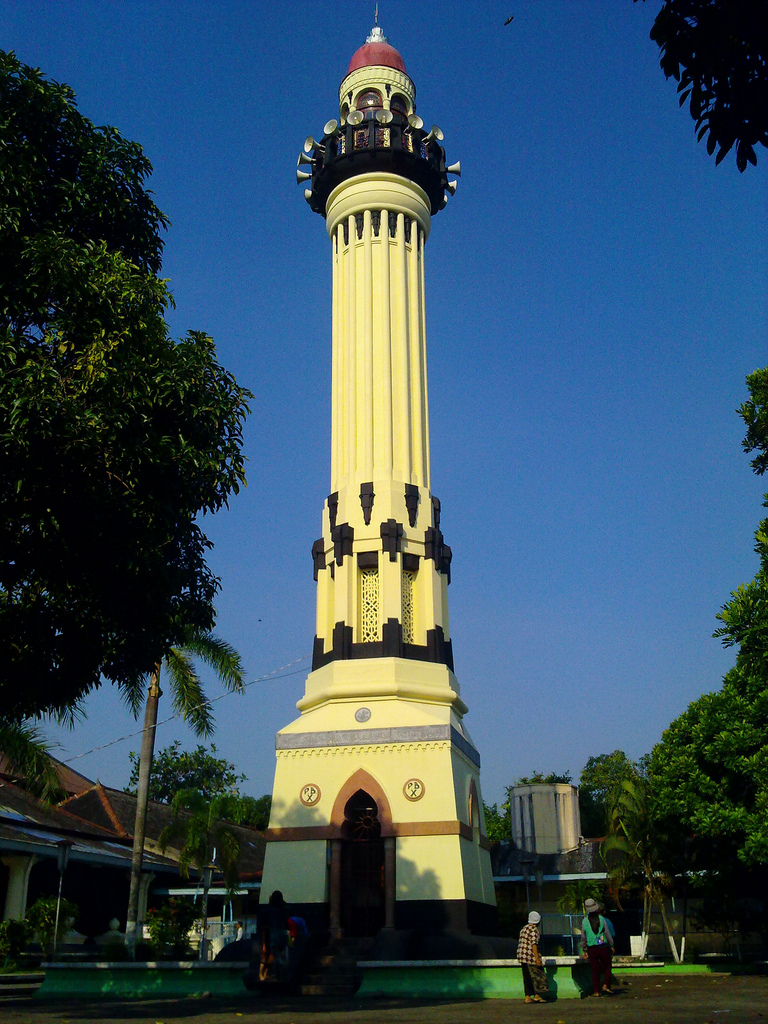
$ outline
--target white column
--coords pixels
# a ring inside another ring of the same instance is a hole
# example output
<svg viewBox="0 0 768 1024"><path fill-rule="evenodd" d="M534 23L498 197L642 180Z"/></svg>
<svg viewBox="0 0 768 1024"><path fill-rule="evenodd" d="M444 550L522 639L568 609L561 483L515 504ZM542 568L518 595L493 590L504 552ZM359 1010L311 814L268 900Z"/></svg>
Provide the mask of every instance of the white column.
<svg viewBox="0 0 768 1024"><path fill-rule="evenodd" d="M32 868L38 860L37 855L30 855L21 854L1 857L2 862L9 870L9 874L3 920L23 920L26 914L29 877Z"/></svg>

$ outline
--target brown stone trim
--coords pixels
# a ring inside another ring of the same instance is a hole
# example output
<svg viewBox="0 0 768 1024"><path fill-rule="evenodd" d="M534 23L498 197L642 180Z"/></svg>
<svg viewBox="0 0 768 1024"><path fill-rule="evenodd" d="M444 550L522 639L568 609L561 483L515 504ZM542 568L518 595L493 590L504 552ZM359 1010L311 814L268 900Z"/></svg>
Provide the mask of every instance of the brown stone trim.
<svg viewBox="0 0 768 1024"><path fill-rule="evenodd" d="M344 784L337 795L331 813L331 824L339 831L345 820L344 813L345 807L350 798L360 789L365 790L376 802L378 810L378 818L382 827L381 836L392 835L391 828L392 821L390 805L385 793L381 786L368 772L361 768L354 772Z"/></svg>
<svg viewBox="0 0 768 1024"><path fill-rule="evenodd" d="M120 821L108 797L104 785L97 781L96 788L99 799L105 812L112 823L119 837L127 837L129 834Z"/></svg>
<svg viewBox="0 0 768 1024"><path fill-rule="evenodd" d="M292 826L266 829L264 835L267 842L282 841L296 841L336 839L341 838L340 830L332 825L313 825L311 826Z"/></svg>
<svg viewBox="0 0 768 1024"><path fill-rule="evenodd" d="M471 778L469 786L469 823L472 828L474 828L476 821L479 820L479 808L477 788L474 778Z"/></svg>
<svg viewBox="0 0 768 1024"><path fill-rule="evenodd" d="M474 839L473 829L465 823L457 820L394 823L382 820L382 837L423 837L441 835L458 835L471 843ZM293 826L278 828L270 828L265 831L265 837L268 842L281 841L298 841L338 839L342 838L341 825L327 825ZM490 843L486 836L479 835L479 845L484 849L490 849ZM342 804L342 812L347 800L359 789L364 787L356 784ZM372 796L370 789L365 789Z"/></svg>

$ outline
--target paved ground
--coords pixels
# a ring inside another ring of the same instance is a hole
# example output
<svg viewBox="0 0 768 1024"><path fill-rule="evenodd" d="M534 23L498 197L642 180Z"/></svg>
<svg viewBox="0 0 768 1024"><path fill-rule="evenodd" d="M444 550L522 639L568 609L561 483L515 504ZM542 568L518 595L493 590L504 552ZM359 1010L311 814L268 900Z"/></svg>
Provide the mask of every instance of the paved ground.
<svg viewBox="0 0 768 1024"><path fill-rule="evenodd" d="M697 976L665 978L658 976L635 980L614 997L567 1000L543 1006L503 1000L445 1002L298 999L282 1000L255 996L239 1000L197 999L115 1003L33 1002L0 1004L0 1024L188 1024L503 1024L517 1024L535 1018L549 1024L589 1024L602 1021L632 1024L768 1024L768 977L734 977L727 975Z"/></svg>

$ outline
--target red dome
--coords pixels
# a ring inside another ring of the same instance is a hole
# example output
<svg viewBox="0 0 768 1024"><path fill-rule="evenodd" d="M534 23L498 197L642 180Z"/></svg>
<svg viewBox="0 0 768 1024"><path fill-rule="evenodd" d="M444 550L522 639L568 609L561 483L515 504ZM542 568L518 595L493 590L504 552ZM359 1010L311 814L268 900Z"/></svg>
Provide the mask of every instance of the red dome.
<svg viewBox="0 0 768 1024"><path fill-rule="evenodd" d="M347 75L363 67L376 66L383 66L393 68L407 74L403 59L397 50L387 42L381 41L365 42L354 54L350 62Z"/></svg>

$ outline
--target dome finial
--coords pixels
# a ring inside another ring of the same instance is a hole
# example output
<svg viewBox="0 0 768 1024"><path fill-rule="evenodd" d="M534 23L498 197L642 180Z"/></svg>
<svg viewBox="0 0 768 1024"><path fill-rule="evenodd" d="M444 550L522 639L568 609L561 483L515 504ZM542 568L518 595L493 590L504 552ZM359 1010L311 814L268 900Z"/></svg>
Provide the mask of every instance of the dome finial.
<svg viewBox="0 0 768 1024"><path fill-rule="evenodd" d="M382 30L378 23L378 4L376 2L374 12L374 25L370 33L366 39L366 43L386 43L387 39L384 35Z"/></svg>

